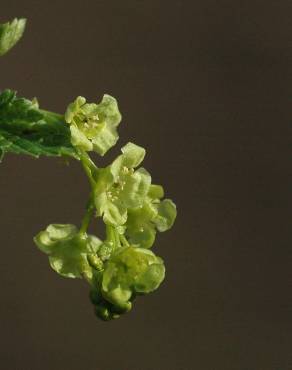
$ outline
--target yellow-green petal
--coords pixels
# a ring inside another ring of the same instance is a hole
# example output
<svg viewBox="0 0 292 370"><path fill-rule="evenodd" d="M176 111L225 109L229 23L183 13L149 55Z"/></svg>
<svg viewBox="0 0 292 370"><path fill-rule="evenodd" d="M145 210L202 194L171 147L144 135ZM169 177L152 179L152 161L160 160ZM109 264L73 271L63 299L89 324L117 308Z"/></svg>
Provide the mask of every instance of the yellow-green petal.
<svg viewBox="0 0 292 370"><path fill-rule="evenodd" d="M43 231L39 233L34 237L34 241L40 250L48 254L52 252L56 243L61 240L65 240L71 238L77 234L78 230L75 225L67 224L51 224Z"/></svg>
<svg viewBox="0 0 292 370"><path fill-rule="evenodd" d="M141 224L141 226L136 228L127 227L126 234L131 244L136 245L142 248L151 248L155 241L156 236L156 232L155 228L152 224L148 223L144 223L146 224Z"/></svg>
<svg viewBox="0 0 292 370"><path fill-rule="evenodd" d="M154 224L151 222L157 215L157 207L147 200L143 205L144 206L133 209L128 209L128 218L126 224L126 235L131 243L143 248L150 248L153 244L155 240L156 232Z"/></svg>
<svg viewBox="0 0 292 370"><path fill-rule="evenodd" d="M105 207L104 205L103 214L103 219L106 224L114 226L118 226L122 225L126 222L127 218L127 210L122 204L118 203L114 203L110 201L107 201Z"/></svg>
<svg viewBox="0 0 292 370"><path fill-rule="evenodd" d="M130 247L121 248L116 251L105 264L104 274L103 272L101 291L104 298L119 307L125 307L129 302L135 293L148 293L156 289L161 283L164 278L164 268L163 261L153 253L146 249L129 246Z"/></svg>
<svg viewBox="0 0 292 370"><path fill-rule="evenodd" d="M102 100L98 105L98 113L101 121L105 121L113 127L116 128L119 124L120 123L122 118L118 105L117 100L113 97L105 93L102 99Z"/></svg>
<svg viewBox="0 0 292 370"><path fill-rule="evenodd" d="M118 140L119 137L116 129L109 124L108 122L104 121L97 125L99 126L96 129L96 130L94 138L92 138L93 150L102 156L112 147L115 145Z"/></svg>
<svg viewBox="0 0 292 370"><path fill-rule="evenodd" d="M125 175L123 179L124 183L119 193L119 196L125 207L130 208L134 208L142 205L148 193L151 182L151 177L149 173L144 168L140 168L133 173L129 173Z"/></svg>
<svg viewBox="0 0 292 370"><path fill-rule="evenodd" d="M157 228L160 232L163 232L171 228L176 218L177 213L176 206L170 199L164 199L158 206L158 214L154 221Z"/></svg>
<svg viewBox="0 0 292 370"><path fill-rule="evenodd" d="M71 132L71 141L73 145L86 151L94 151L103 156L111 147L115 145L118 139L117 127L121 120L121 116L116 99L108 95L104 95L103 99L99 104L91 103L86 103L86 99L80 96L75 99L75 101L69 104L65 113L65 120L71 127L75 127Z"/></svg>
<svg viewBox="0 0 292 370"><path fill-rule="evenodd" d="M129 142L124 146L121 150L123 154L122 155L123 160L122 161L122 165L128 168L135 168L142 162L144 158L146 153L145 149L133 143Z"/></svg>
<svg viewBox="0 0 292 370"><path fill-rule="evenodd" d="M141 293L145 294L153 291L156 290L161 283L164 279L165 275L165 267L162 260L160 260L159 263L155 263L150 265L146 271L138 278L135 284L135 290L137 293Z"/></svg>
<svg viewBox="0 0 292 370"><path fill-rule="evenodd" d="M160 185L151 184L149 190L148 195L151 199L155 200L156 199L160 199L164 197L164 191L162 186Z"/></svg>
<svg viewBox="0 0 292 370"><path fill-rule="evenodd" d="M102 243L97 237L85 234L80 235L77 228L73 225L53 224L48 226L45 230L39 233L34 239L35 242L42 251L49 255L49 261L51 266L56 272L62 276L72 278L80 278L84 277L88 280L92 279L93 275L93 264L88 262L95 257Z"/></svg>
<svg viewBox="0 0 292 370"><path fill-rule="evenodd" d="M78 113L80 110L81 106L85 104L86 103L86 99L84 97L80 96L78 96L75 100L75 101L69 104L66 110L65 115L65 121L70 124L71 124L74 119L74 118Z"/></svg>
<svg viewBox="0 0 292 370"><path fill-rule="evenodd" d="M71 144L75 147L76 147L85 151L90 151L93 149L93 145L91 141L87 139L86 135L75 126L73 125L70 126L71 138Z"/></svg>

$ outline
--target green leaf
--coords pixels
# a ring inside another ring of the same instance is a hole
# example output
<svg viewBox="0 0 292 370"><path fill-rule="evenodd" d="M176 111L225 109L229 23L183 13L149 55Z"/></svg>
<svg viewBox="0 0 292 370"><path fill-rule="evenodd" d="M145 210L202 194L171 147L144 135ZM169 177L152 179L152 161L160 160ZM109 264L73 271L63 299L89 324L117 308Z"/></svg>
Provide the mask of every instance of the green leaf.
<svg viewBox="0 0 292 370"><path fill-rule="evenodd" d="M25 29L26 23L26 19L23 18L19 19L15 18L12 22L8 22L3 24L0 24L0 56L4 55L6 53L19 41L22 36Z"/></svg>
<svg viewBox="0 0 292 370"><path fill-rule="evenodd" d="M70 130L60 115L39 109L38 103L35 99L31 101L24 98L17 98L16 93L10 90L4 90L0 95L0 151L3 155L7 152L11 152L17 154L24 154L36 157L41 155L50 156L69 156L79 158L76 151L70 142Z"/></svg>

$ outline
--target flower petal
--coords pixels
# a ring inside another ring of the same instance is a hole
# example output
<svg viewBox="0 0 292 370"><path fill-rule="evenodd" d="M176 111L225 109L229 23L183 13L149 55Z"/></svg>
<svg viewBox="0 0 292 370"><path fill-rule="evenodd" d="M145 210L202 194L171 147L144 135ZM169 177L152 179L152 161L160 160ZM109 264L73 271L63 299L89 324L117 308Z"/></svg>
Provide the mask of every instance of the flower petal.
<svg viewBox="0 0 292 370"><path fill-rule="evenodd" d="M51 266L56 272L65 277L74 278L80 278L85 277L90 280L93 276L93 269L88 260L88 256L95 256L102 243L98 238L87 234L79 235L78 230L74 225L65 225L53 224L48 226L46 230L39 233L34 239L36 244L41 250L49 255L49 261Z"/></svg>
<svg viewBox="0 0 292 370"><path fill-rule="evenodd" d="M150 248L153 244L155 240L156 232L155 227L151 222L157 215L157 207L150 202L145 202L142 207L137 208L128 210L128 218L126 224L126 234L131 244L139 245L139 247L146 248Z"/></svg>
<svg viewBox="0 0 292 370"><path fill-rule="evenodd" d="M130 173L124 176L124 183L122 188L119 194L120 199L127 208L135 208L142 205L147 194L151 183L151 175L143 168L141 168L134 172L135 173Z"/></svg>
<svg viewBox="0 0 292 370"><path fill-rule="evenodd" d="M133 143L129 142L121 149L122 153L123 163L122 163L124 167L131 168L135 168L142 162L144 158L146 153L145 149Z"/></svg>
<svg viewBox="0 0 292 370"><path fill-rule="evenodd" d="M164 199L158 206L158 214L156 218L155 217L154 222L157 228L160 232L163 232L171 228L175 220L177 213L176 209L176 205L169 199Z"/></svg>
<svg viewBox="0 0 292 370"><path fill-rule="evenodd" d="M154 226L149 223L146 223L139 228L131 229L132 228L127 228L126 234L129 239L129 242L134 245L138 245L141 248L151 248L154 243L156 235L156 231Z"/></svg>
<svg viewBox="0 0 292 370"><path fill-rule="evenodd" d="M116 129L109 124L109 123L105 121L98 124L98 128L96 128L96 132L95 136L92 140L93 148L93 150L102 156L112 147L115 145L118 140L119 137Z"/></svg>
<svg viewBox="0 0 292 370"><path fill-rule="evenodd" d="M92 275L92 269L88 262L87 257L86 248L84 244L80 239L76 238L72 238L70 241L60 242L56 245L54 251L49 257L49 261L51 266L56 272L62 276L70 278L82 278L85 274L89 279Z"/></svg>
<svg viewBox="0 0 292 370"><path fill-rule="evenodd" d="M80 96L78 96L75 100L75 101L69 104L66 110L65 115L65 121L70 124L72 123L75 116L79 111L81 106L85 104L86 103L86 99L84 97Z"/></svg>
<svg viewBox="0 0 292 370"><path fill-rule="evenodd" d="M104 298L119 307L126 307L133 294L138 293L148 293L156 289L160 284L164 277L164 268L162 260L149 250L141 248L136 248L132 246L118 249L105 264L105 267L102 279L102 284L101 291Z"/></svg>
<svg viewBox="0 0 292 370"><path fill-rule="evenodd" d="M71 138L71 144L74 146L86 151L90 151L93 149L93 145L89 139L87 139L86 135L75 126L73 125L70 126Z"/></svg>
<svg viewBox="0 0 292 370"><path fill-rule="evenodd" d="M40 250L48 254L52 252L56 243L61 240L71 239L73 236L77 234L78 230L75 225L67 224L51 224L43 231L39 233L34 237L34 241Z"/></svg>
<svg viewBox="0 0 292 370"><path fill-rule="evenodd" d="M103 219L105 223L109 225L116 226L122 225L126 222L127 218L127 211L125 207L119 203L114 203L110 201L107 201L104 207L103 212Z"/></svg>
<svg viewBox="0 0 292 370"><path fill-rule="evenodd" d="M163 187L159 185L151 184L149 190L148 195L151 199L155 200L156 199L160 199L164 197L164 191Z"/></svg>
<svg viewBox="0 0 292 370"><path fill-rule="evenodd" d="M159 263L155 263L150 265L146 271L142 274L136 282L135 285L135 291L138 293L149 293L153 291L158 288L158 287L164 279L165 275L165 268L162 260L160 259Z"/></svg>
<svg viewBox="0 0 292 370"><path fill-rule="evenodd" d="M121 115L119 111L116 99L108 95L105 94L100 104L86 103L86 99L80 96L76 98L74 102L69 105L65 113L65 121L71 125L71 139L72 145L76 146L86 151L94 151L103 156L111 147L115 145L118 139L117 127L121 120Z"/></svg>
<svg viewBox="0 0 292 370"><path fill-rule="evenodd" d="M98 105L98 114L101 120L101 121L105 121L113 127L117 127L121 121L122 117L120 112L118 106L117 100L113 97L107 94L106 93L103 97L102 101Z"/></svg>

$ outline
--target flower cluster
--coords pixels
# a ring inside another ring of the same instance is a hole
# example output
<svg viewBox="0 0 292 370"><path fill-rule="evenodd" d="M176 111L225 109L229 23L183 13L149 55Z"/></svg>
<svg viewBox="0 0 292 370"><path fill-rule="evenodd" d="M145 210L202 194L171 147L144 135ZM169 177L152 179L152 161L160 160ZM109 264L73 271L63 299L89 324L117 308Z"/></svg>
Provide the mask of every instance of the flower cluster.
<svg viewBox="0 0 292 370"><path fill-rule="evenodd" d="M151 177L148 171L140 166L145 156L145 149L131 142L122 147L120 155L109 165L103 168L97 168L86 153L93 150L102 155L117 141L116 128L121 118L115 99L106 94L100 104L88 104L84 98L79 97L66 109L65 120L70 126L71 142L78 152L92 186L90 199L85 217L80 229L72 225L52 224L34 238L37 246L48 255L51 267L62 276L72 278L84 278L90 285L90 298L95 308L96 315L105 321L116 318L131 309L134 299L139 295L144 295L157 289L165 277L165 267L162 259L148 249L154 244L157 231L164 232L172 226L176 217L176 205L169 199L163 199L164 191L162 187L151 183ZM88 222L93 214L102 218L106 226L106 237L103 241L87 233Z"/></svg>
<svg viewBox="0 0 292 370"><path fill-rule="evenodd" d="M67 278L83 278L90 284L90 299L93 304L96 315L103 320L111 320L130 310L136 297L150 293L157 289L164 279L165 271L163 260L148 249L153 246L157 231L163 232L172 227L176 217L176 205L169 199L163 199L164 193L162 186L153 184L150 174L146 169L139 167L145 156L145 149L131 142L122 147L122 153L109 165L103 168L97 168L90 155L92 151L102 156L115 145L118 139L117 130L121 117L116 99L109 95L104 95L100 103L87 103L84 97L79 96L68 106L64 115L40 109L37 99L30 100L16 97L16 93L10 90L4 90L0 95L0 161L7 152L35 156L58 156L74 158L80 162L89 180L91 188L85 214L79 227L69 224L52 224L35 236L34 240L39 249L48 256L50 267L60 275ZM26 23L26 19L16 19L9 23L0 24L0 56L8 52L22 36ZM94 216L103 218L106 228L106 236L103 240L87 233L90 223Z"/></svg>

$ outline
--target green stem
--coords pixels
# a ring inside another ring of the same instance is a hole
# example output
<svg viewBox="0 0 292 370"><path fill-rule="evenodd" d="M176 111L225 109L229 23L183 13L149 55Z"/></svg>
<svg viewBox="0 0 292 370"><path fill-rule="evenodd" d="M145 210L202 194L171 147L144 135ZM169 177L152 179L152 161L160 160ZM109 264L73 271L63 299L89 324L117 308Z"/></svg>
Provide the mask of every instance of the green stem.
<svg viewBox="0 0 292 370"><path fill-rule="evenodd" d="M96 183L94 179L94 172L98 169L85 151L79 151L79 155L81 160L82 165L89 180L91 187L91 192L86 208L86 212L82 220L81 226L79 232L81 234L85 234L87 230L94 213L95 208L94 203L94 191Z"/></svg>
<svg viewBox="0 0 292 370"><path fill-rule="evenodd" d="M120 241L122 242L123 246L129 247L128 246L130 245L128 241L124 235L119 235Z"/></svg>
<svg viewBox="0 0 292 370"><path fill-rule="evenodd" d="M114 228L115 245L116 248L120 248L121 246L119 235L119 234L116 228Z"/></svg>
<svg viewBox="0 0 292 370"><path fill-rule="evenodd" d="M105 242L106 242L112 246L114 251L115 248L116 250L116 244L115 239L114 228L111 226L106 224L106 238Z"/></svg>
<svg viewBox="0 0 292 370"><path fill-rule="evenodd" d="M91 159L87 152L79 150L79 152L81 159L82 163L88 167L92 172L94 172L98 169L97 168L95 164Z"/></svg>
<svg viewBox="0 0 292 370"><path fill-rule="evenodd" d="M94 189L95 183L95 182L93 178L91 169L86 165L82 159L81 158L81 162L84 170L87 176L90 183L92 189Z"/></svg>
<svg viewBox="0 0 292 370"><path fill-rule="evenodd" d="M92 199L92 195L91 195L88 201L87 207L86 208L86 212L82 220L81 226L79 232L80 234L84 234L86 233L89 226L91 220L93 216L94 210L95 208Z"/></svg>
<svg viewBox="0 0 292 370"><path fill-rule="evenodd" d="M89 180L92 190L93 191L96 183L94 178L97 168L94 163L89 156L85 151L79 151L78 155L79 154L82 165Z"/></svg>
<svg viewBox="0 0 292 370"><path fill-rule="evenodd" d="M111 242L113 242L115 245L115 237L113 227L109 225L106 225L106 241L110 243Z"/></svg>
<svg viewBox="0 0 292 370"><path fill-rule="evenodd" d="M115 227L110 225L106 225L106 241L110 243L113 243L114 249L121 247L121 245L119 235Z"/></svg>

